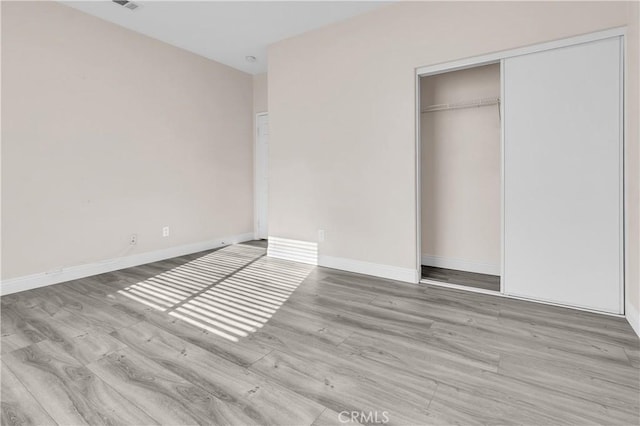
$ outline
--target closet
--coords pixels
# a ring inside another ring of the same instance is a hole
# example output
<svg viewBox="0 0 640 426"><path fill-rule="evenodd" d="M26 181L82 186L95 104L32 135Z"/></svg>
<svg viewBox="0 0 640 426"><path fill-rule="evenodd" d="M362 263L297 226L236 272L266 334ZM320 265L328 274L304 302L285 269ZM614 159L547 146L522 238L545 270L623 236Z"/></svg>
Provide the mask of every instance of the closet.
<svg viewBox="0 0 640 426"><path fill-rule="evenodd" d="M420 253L424 281L444 285L465 286L476 291L494 291L507 296L614 314L624 313L623 162L623 30L610 30L579 37L418 70L420 105L419 113Z"/></svg>
<svg viewBox="0 0 640 426"><path fill-rule="evenodd" d="M500 291L501 225L501 201L500 68L500 63L487 65L422 77L420 81L421 135L422 269L422 276L426 279L495 291Z"/></svg>

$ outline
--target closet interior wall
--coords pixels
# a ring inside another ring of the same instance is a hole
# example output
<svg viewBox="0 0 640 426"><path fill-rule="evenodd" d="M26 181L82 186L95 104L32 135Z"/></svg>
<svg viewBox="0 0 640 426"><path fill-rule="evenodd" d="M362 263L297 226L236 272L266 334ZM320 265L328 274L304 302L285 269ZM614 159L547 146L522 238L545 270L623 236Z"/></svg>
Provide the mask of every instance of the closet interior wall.
<svg viewBox="0 0 640 426"><path fill-rule="evenodd" d="M500 93L500 63L422 77L420 81L421 129L421 247L422 265L494 275L500 275L501 249L501 130L499 101ZM468 106L477 103L483 106Z"/></svg>

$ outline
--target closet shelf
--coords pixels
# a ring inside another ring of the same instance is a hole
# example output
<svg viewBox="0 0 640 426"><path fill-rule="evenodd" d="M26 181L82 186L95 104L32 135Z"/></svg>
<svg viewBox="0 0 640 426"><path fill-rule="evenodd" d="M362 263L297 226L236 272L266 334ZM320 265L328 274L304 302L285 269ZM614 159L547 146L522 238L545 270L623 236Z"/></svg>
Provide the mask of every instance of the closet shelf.
<svg viewBox="0 0 640 426"><path fill-rule="evenodd" d="M481 99L467 102L454 103L450 104L438 104L429 106L423 109L420 113L428 113L438 111L451 110L456 109L473 108L485 106L495 105L500 103L500 98L485 98Z"/></svg>

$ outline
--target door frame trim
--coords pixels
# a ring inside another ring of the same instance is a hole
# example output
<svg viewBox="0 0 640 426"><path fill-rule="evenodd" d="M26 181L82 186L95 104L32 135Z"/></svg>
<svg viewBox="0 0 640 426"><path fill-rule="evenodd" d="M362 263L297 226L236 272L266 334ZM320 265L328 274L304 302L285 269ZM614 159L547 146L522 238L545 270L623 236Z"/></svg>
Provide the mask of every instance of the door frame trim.
<svg viewBox="0 0 640 426"><path fill-rule="evenodd" d="M416 76L421 76L434 75L447 72L480 66L488 64L497 63L504 59L549 50L581 44L619 36L625 36L627 31L626 27L618 27L609 29L570 37L517 48L476 56L415 68Z"/></svg>
<svg viewBox="0 0 640 426"><path fill-rule="evenodd" d="M257 159L259 136L259 118L263 116L268 116L268 111L260 112L254 115L254 126L253 159L253 209L254 213L253 216L254 239L259 239L258 230L259 232L258 221L259 214L258 209L258 193L257 195L258 182L257 167L258 163Z"/></svg>

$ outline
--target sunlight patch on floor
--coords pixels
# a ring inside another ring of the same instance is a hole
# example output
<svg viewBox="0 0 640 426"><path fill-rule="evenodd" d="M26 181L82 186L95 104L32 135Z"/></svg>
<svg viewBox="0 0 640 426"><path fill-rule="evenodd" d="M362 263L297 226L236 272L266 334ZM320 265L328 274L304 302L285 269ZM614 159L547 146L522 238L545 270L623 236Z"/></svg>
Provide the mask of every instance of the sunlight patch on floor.
<svg viewBox="0 0 640 426"><path fill-rule="evenodd" d="M179 319L216 335L235 342L262 327L285 302L310 273L314 266L278 259L265 257L266 249L244 245L233 245L221 249L135 284L118 291L122 295Z"/></svg>

